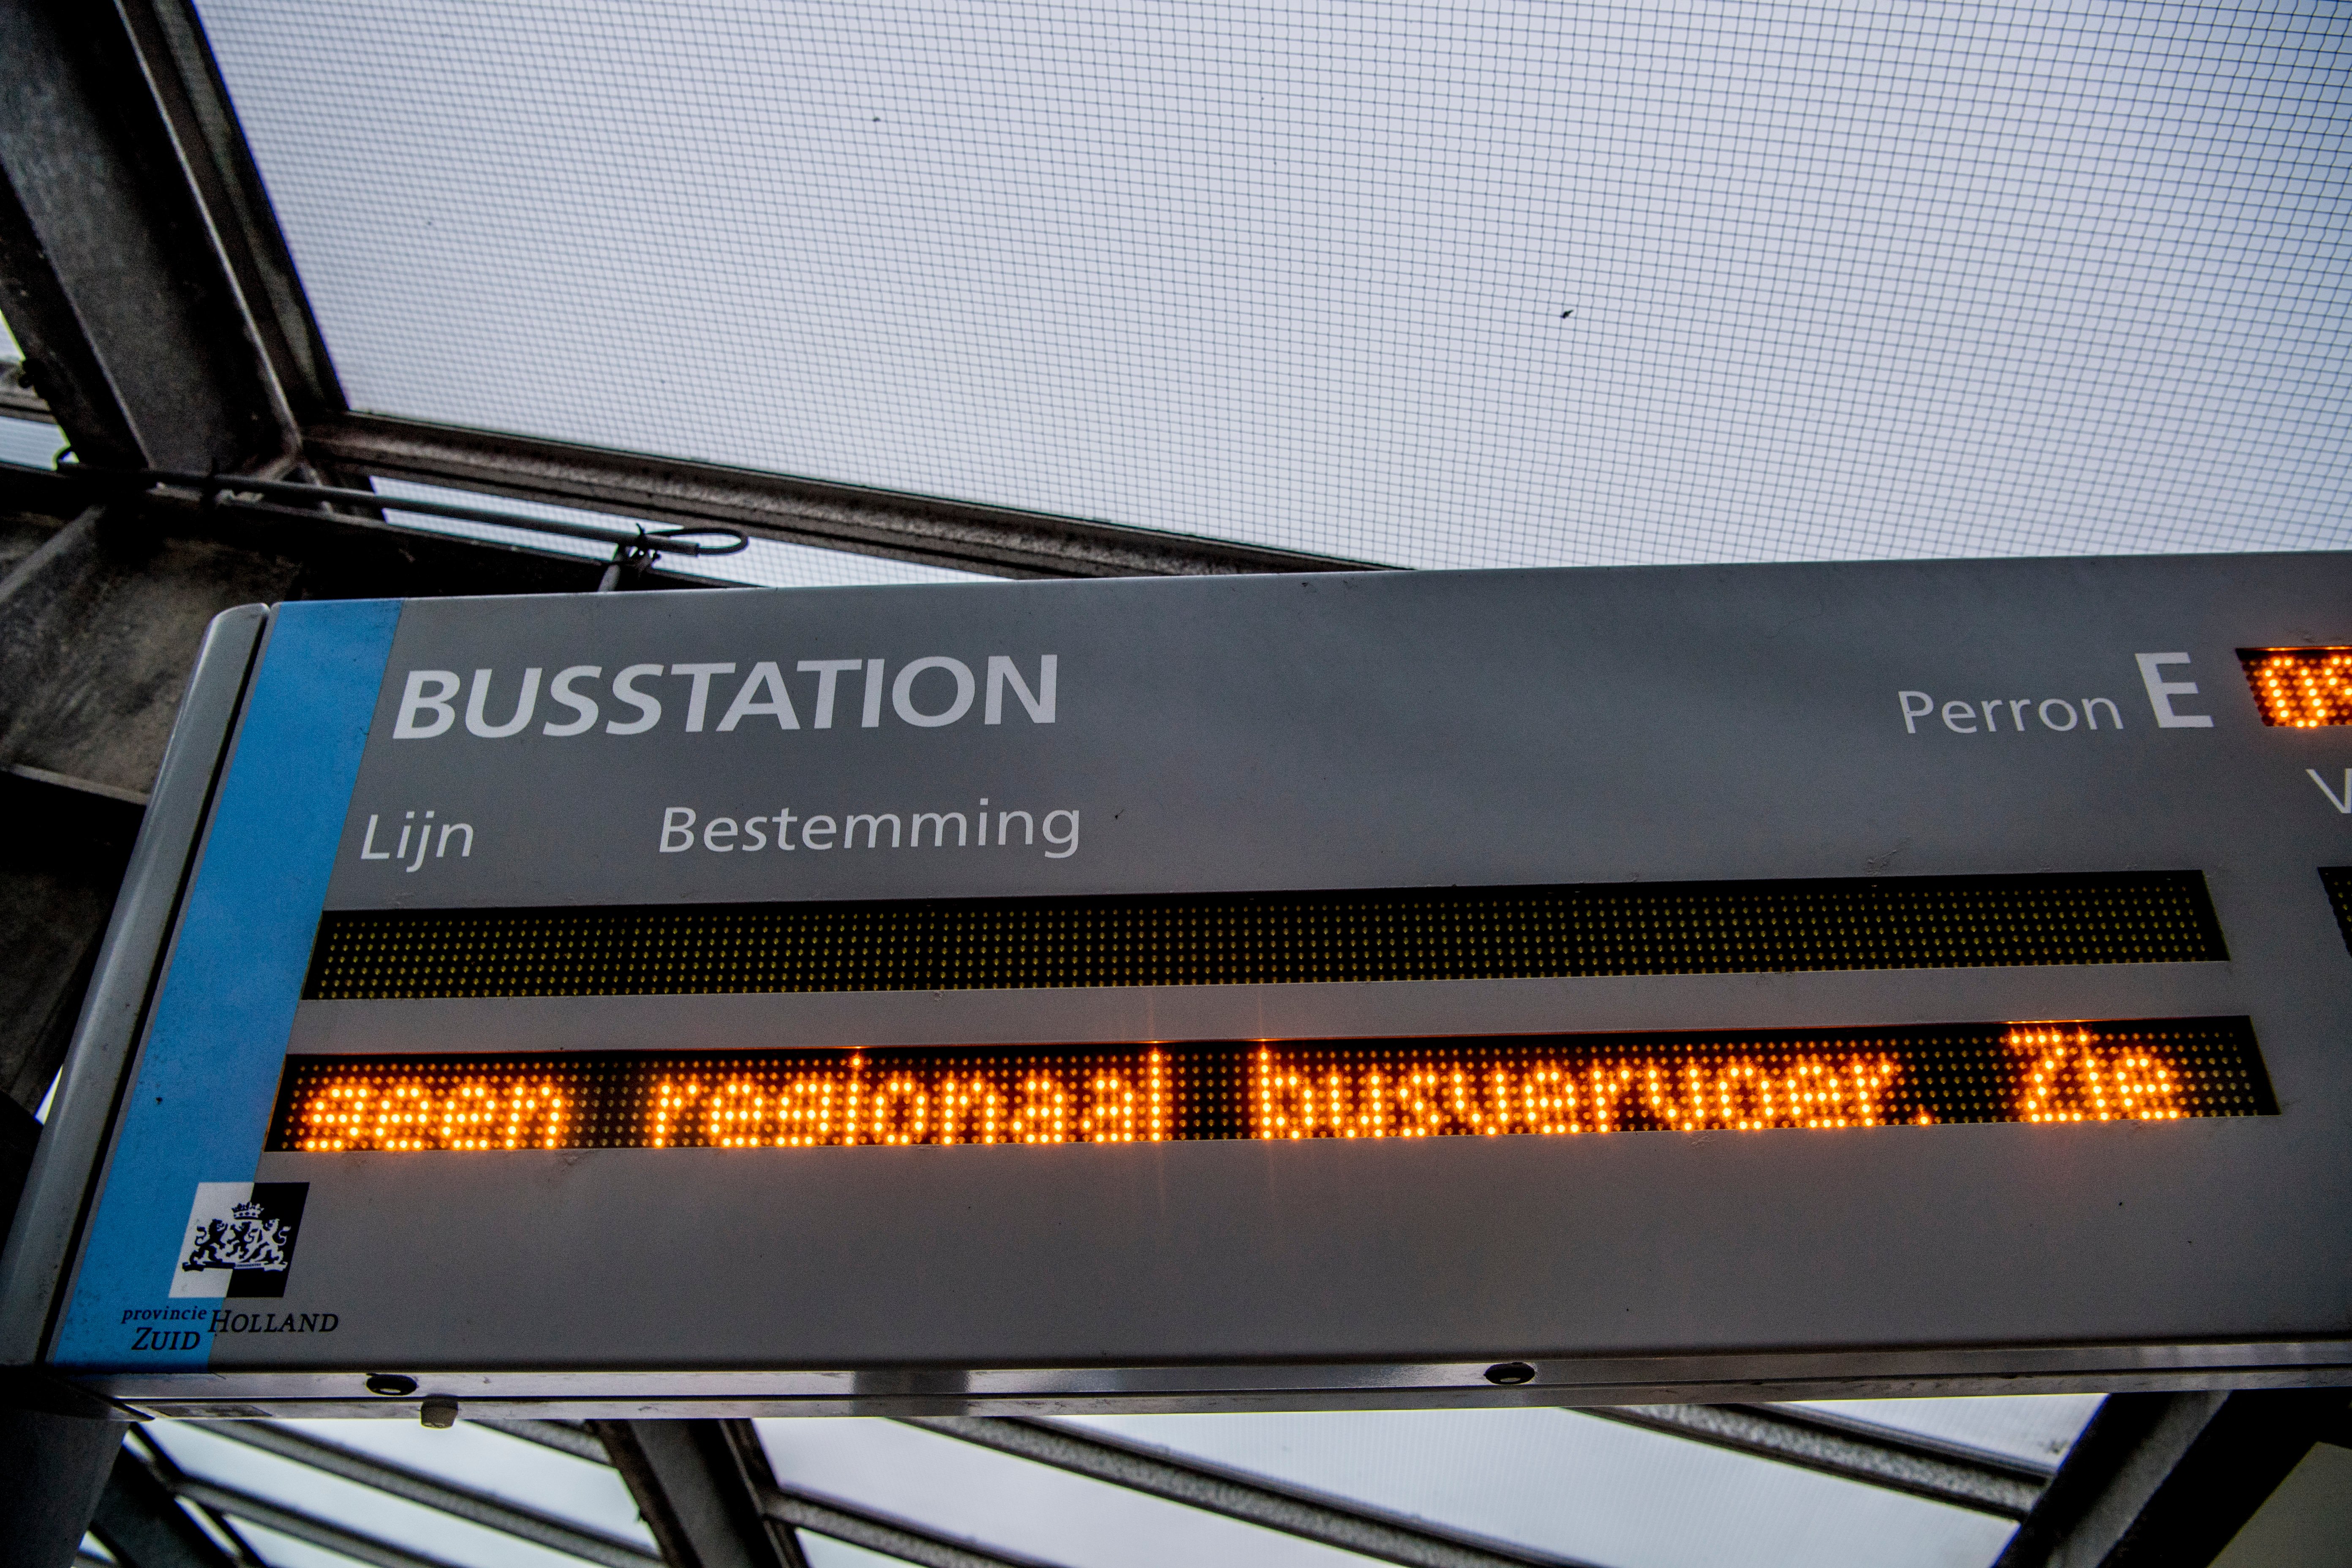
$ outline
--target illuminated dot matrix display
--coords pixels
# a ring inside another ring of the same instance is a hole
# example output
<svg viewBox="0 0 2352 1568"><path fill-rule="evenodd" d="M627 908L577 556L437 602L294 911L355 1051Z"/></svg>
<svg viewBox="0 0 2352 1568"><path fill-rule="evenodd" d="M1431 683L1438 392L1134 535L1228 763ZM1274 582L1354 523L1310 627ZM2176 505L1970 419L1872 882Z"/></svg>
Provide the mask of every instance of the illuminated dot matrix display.
<svg viewBox="0 0 2352 1568"><path fill-rule="evenodd" d="M2352 647L2332 647L2237 650L2266 726L2302 728L2335 727L2352 723Z"/></svg>
<svg viewBox="0 0 2352 1568"><path fill-rule="evenodd" d="M2329 898L2348 951L2352 951L2352 867L2322 868L2319 873Z"/></svg>
<svg viewBox="0 0 2352 1568"><path fill-rule="evenodd" d="M320 921L304 994L316 1000L1243 984L2218 961L2228 957L2201 875L2192 870L1837 879L1047 897L721 905L330 910Z"/></svg>
<svg viewBox="0 0 2352 1568"><path fill-rule="evenodd" d="M857 1145L1049 1145L1241 1139L1304 1140L1859 1129L1901 1123L2147 1121L2277 1111L2246 1020L2218 1018L2111 1023L2002 1024L1791 1032L1014 1047L501 1057L293 1058L287 1064L268 1147L274 1152L475 1152L569 1148L781 1149Z"/></svg>

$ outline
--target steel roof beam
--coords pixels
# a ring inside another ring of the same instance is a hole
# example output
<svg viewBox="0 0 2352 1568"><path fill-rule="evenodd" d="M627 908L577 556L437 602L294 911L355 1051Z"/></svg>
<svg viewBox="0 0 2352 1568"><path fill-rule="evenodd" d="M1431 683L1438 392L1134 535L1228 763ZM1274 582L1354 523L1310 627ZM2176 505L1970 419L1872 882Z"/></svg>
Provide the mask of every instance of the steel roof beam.
<svg viewBox="0 0 2352 1568"><path fill-rule="evenodd" d="M179 1505L171 1488L127 1448L119 1448L89 1530L124 1568L230 1568L235 1560L205 1533Z"/></svg>
<svg viewBox="0 0 2352 1568"><path fill-rule="evenodd" d="M0 0L0 305L27 353L35 384L84 462L247 472L292 456L297 439L129 31L115 6L59 0Z"/></svg>
<svg viewBox="0 0 2352 1568"><path fill-rule="evenodd" d="M2074 1444L2039 1505L2011 1541L1992 1568L2206 1568L2323 1436L2341 1428L2349 1395L2338 1389L2109 1395Z"/></svg>
<svg viewBox="0 0 2352 1568"><path fill-rule="evenodd" d="M584 1424L558 1420L534 1419L488 1419L475 1421L474 1425L610 1468L613 1462L607 1445Z"/></svg>
<svg viewBox="0 0 2352 1568"><path fill-rule="evenodd" d="M261 352L297 418L345 406L332 365L202 26L188 0L117 0L140 55L159 109L175 138L186 175L209 219L224 261L240 290Z"/></svg>
<svg viewBox="0 0 2352 1568"><path fill-rule="evenodd" d="M111 1477L114 1456L120 1452L128 1423L88 1418L36 1407L37 1389L15 1374L0 1375L0 1568L54 1568L71 1561Z"/></svg>
<svg viewBox="0 0 2352 1568"><path fill-rule="evenodd" d="M355 414L309 425L303 434L309 459L339 470L471 489L673 524L722 524L767 539L1012 577L1118 576L1370 570L1366 563L1102 522L689 461Z"/></svg>
<svg viewBox="0 0 2352 1568"><path fill-rule="evenodd" d="M602 1440L672 1568L806 1568L794 1540L769 1525L757 1491L725 1423L706 1419L596 1421L590 1430Z"/></svg>
<svg viewBox="0 0 2352 1568"><path fill-rule="evenodd" d="M1584 1414L2010 1520L2025 1520L2042 1494L2048 1472L2031 1466L2004 1462L1991 1456L1969 1456L1946 1446L1907 1441L1897 1435L1778 1406L1757 1405L1671 1405L1584 1408Z"/></svg>
<svg viewBox="0 0 2352 1568"><path fill-rule="evenodd" d="M788 1528L802 1529L926 1568L1052 1568L1040 1560L989 1551L887 1517L776 1488L761 1493L761 1506L767 1517Z"/></svg>

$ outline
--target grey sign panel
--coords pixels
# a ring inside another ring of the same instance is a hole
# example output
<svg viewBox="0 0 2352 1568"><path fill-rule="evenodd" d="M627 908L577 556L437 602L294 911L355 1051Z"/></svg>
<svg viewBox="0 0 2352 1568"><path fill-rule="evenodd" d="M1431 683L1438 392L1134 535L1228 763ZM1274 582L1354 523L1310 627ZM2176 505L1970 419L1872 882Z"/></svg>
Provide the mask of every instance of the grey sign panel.
<svg viewBox="0 0 2352 1568"><path fill-rule="evenodd" d="M54 1366L131 1404L190 1413L366 1407L365 1375L394 1373L481 1408L562 1402L579 1411L1193 1408L2351 1381L2352 962L2323 869L2352 862L2352 661L2351 556L2260 557L1271 577L287 606L272 613L79 1247L41 1350Z"/></svg>

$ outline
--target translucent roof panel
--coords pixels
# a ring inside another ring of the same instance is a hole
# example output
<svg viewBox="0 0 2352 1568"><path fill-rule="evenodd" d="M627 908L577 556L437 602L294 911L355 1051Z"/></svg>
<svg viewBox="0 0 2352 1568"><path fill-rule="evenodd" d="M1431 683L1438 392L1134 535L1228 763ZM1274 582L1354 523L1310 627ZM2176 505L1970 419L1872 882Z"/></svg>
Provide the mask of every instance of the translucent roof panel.
<svg viewBox="0 0 2352 1568"><path fill-rule="evenodd" d="M804 1530L796 1532L803 1555L811 1568L900 1568L899 1560L870 1550L837 1541Z"/></svg>
<svg viewBox="0 0 2352 1568"><path fill-rule="evenodd" d="M53 467L58 454L66 447L66 441L58 426L44 421L22 419L0 416L0 462L46 468Z"/></svg>
<svg viewBox="0 0 2352 1568"><path fill-rule="evenodd" d="M66 445L58 427L46 420L19 418L0 413L0 462L44 468L52 467L57 455ZM21 362L22 351L4 320L0 321L0 361Z"/></svg>
<svg viewBox="0 0 2352 1568"><path fill-rule="evenodd" d="M744 7L707 0L589 0L566 5L202 0L197 5L350 400L363 409L1420 566L2333 546L2347 542L2347 64L2352 10L2340 4L1588 5L925 3Z"/></svg>
<svg viewBox="0 0 2352 1568"><path fill-rule="evenodd" d="M1092 1417L1069 1424L1297 1489L1360 1502L1538 1556L1627 1568L1709 1568L1729 1562L1754 1568L1979 1568L1995 1560L2013 1529L2004 1521L1567 1410L1517 1410Z"/></svg>

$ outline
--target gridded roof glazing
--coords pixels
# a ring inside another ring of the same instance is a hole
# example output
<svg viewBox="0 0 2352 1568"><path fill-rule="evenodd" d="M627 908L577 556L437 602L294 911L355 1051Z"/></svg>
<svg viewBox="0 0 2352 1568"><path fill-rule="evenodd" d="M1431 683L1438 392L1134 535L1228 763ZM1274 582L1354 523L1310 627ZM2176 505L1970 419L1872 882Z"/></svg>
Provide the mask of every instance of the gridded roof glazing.
<svg viewBox="0 0 2352 1568"><path fill-rule="evenodd" d="M1612 1568L1799 1564L1808 1568L1979 1568L1993 1560L2100 1402L2090 1396L1815 1405L1861 1441L1929 1436L1947 1459L2001 1462L2028 1489L2002 1500L1920 1469L1900 1443L1839 1458L1811 1444L1752 1449L1710 1427L1650 1426L1668 1406L1611 1414L1543 1408L1073 1417L1041 1422L802 1417L708 1431L696 1440L736 1447L745 1505L771 1521L730 1529L792 1529L812 1568L855 1568L896 1558L1116 1568L1217 1562L1243 1568L1338 1568L1375 1559ZM505 1568L505 1564L660 1568L655 1535L638 1512L645 1486L669 1487L642 1468L625 1483L607 1429L551 1420L465 1420L438 1432L409 1422L396 1401L376 1420L157 1421L136 1429L119 1468L141 1469L235 1561L262 1568ZM134 1487L102 1513L90 1546L101 1551L128 1513L148 1512ZM663 1503L710 1524L692 1488ZM624 1452L646 1440L643 1426L624 1436Z"/></svg>
<svg viewBox="0 0 2352 1568"><path fill-rule="evenodd" d="M1995 1558L2013 1529L2008 1521L1562 1409L1095 1417L1075 1425L1315 1494L1374 1501L1383 1510L1534 1558L1642 1568L1703 1568L1733 1562L1753 1568L1975 1568Z"/></svg>
<svg viewBox="0 0 2352 1568"><path fill-rule="evenodd" d="M2009 1521L1570 1411L1541 1409L1126 1416L1064 1419L1055 1426L1397 1520L1522 1561L1629 1568L1694 1568L1719 1563L1811 1568L1979 1568L1996 1558L2014 1529ZM758 1422L765 1454L782 1484L852 1508L908 1521L995 1552L1078 1568L1143 1568L1210 1560L1279 1568L1348 1562L1349 1554L1059 1471L896 1421L841 1419ZM2098 1400L1908 1401L1916 1419L2034 1433L2032 1460L2054 1468ZM1843 1406L1850 1419L1869 1420L1873 1401ZM1933 1412L1939 1404L1982 1408Z"/></svg>
<svg viewBox="0 0 2352 1568"><path fill-rule="evenodd" d="M703 0L516 5L199 0L199 9L351 403L362 409L1420 566L2341 546L2347 496L2347 61L2352 11L2340 5L730 5Z"/></svg>

